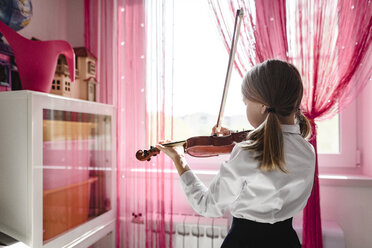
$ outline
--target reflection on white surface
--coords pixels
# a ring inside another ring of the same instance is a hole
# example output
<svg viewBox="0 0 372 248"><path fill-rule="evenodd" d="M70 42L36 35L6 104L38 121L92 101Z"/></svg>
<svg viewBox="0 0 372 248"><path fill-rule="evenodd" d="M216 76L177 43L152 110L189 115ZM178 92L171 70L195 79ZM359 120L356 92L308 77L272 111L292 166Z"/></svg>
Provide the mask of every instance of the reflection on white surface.
<svg viewBox="0 0 372 248"><path fill-rule="evenodd" d="M79 237L75 240L71 242L67 245L66 245L62 248L68 247L72 247L80 243L84 240L87 239L106 227L108 225L101 225L87 232Z"/></svg>
<svg viewBox="0 0 372 248"><path fill-rule="evenodd" d="M350 179L346 176L336 175L319 175L319 178L324 179Z"/></svg>
<svg viewBox="0 0 372 248"><path fill-rule="evenodd" d="M357 181L363 181L367 182L368 181L372 181L372 177L364 174L359 174L337 175L327 174L323 174L318 176L320 177L318 178L325 179L340 179L350 181L356 180Z"/></svg>
<svg viewBox="0 0 372 248"><path fill-rule="evenodd" d="M51 165L44 165L41 167L39 168L46 169L50 169L67 170L86 170L103 171L110 171L113 169L110 167L76 167L69 166Z"/></svg>
<svg viewBox="0 0 372 248"><path fill-rule="evenodd" d="M350 180L355 180L372 181L372 177L363 175L340 175L324 174L320 174L322 175L318 175L319 179L329 179ZM177 174L177 170L173 169L163 169L165 170L157 169L153 169L137 168L133 168L129 171L134 172L142 172L159 173L163 172L166 174L174 173ZM216 175L218 172L218 170L201 170L193 169L193 172L198 175Z"/></svg>
<svg viewBox="0 0 372 248"><path fill-rule="evenodd" d="M372 178L370 177L354 175L347 175L349 176L343 175L335 175L327 174L318 175L320 179L341 179L345 180L350 179L367 179L371 180ZM133 168L129 171L134 172L142 172L159 173L163 172L167 174L173 173L177 173L177 170L173 169L163 169L165 170L157 169L156 169L136 168ZM216 175L218 172L218 170L201 170L193 169L193 173L200 175Z"/></svg>
<svg viewBox="0 0 372 248"><path fill-rule="evenodd" d="M7 248L28 248L30 247L21 242L17 242L17 243L7 246L4 246L0 245L0 248L4 248L2 247Z"/></svg>
<svg viewBox="0 0 372 248"><path fill-rule="evenodd" d="M163 169L165 170L157 169L153 169L135 168L130 170L132 171L130 172L147 172L156 173L160 172L169 173L177 173L177 170L172 169ZM193 170L196 174L209 175L215 175L219 172L216 170Z"/></svg>

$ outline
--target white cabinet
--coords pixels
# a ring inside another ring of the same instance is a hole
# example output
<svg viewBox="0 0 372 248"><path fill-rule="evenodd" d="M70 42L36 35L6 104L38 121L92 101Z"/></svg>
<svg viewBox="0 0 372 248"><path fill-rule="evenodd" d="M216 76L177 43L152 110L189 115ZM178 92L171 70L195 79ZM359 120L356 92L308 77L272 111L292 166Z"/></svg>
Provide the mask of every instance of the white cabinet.
<svg viewBox="0 0 372 248"><path fill-rule="evenodd" d="M100 247L101 239L111 242L108 247L114 247L115 241L116 194L116 148L115 107L108 105L67 98L54 95L30 91L0 92L0 231L32 247Z"/></svg>

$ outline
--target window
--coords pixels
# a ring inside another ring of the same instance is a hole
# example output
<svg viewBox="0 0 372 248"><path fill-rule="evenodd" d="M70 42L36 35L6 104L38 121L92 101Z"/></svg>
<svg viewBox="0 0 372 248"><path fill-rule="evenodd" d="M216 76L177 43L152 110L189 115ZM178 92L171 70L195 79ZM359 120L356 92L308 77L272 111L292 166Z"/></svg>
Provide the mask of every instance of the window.
<svg viewBox="0 0 372 248"><path fill-rule="evenodd" d="M174 64L174 124L175 128L174 133L176 139L182 139L188 137L199 135L209 135L212 127L216 124L222 97L228 61L228 55L216 30L215 24L209 9L207 2L192 0L194 1L176 1L174 4ZM235 130L239 130L251 128L245 117L241 115L245 108L240 93L240 77L233 70L224 115L223 125ZM191 18L189 13L193 13L193 18Z"/></svg>
<svg viewBox="0 0 372 248"><path fill-rule="evenodd" d="M211 128L216 124L221 100L228 60L228 55L217 31L215 22L207 2L195 0L188 1L174 1L174 8L174 109L174 139L179 140L198 135L210 135ZM329 120L317 122L318 128L318 143L319 163L321 167L355 167L356 141L355 124L356 126L355 104L351 104L346 110ZM241 79L235 70L233 71L222 125L233 130L252 129L243 113L245 109L240 91ZM198 160L198 164L211 163L213 160ZM189 13L193 13L191 19Z"/></svg>
<svg viewBox="0 0 372 248"><path fill-rule="evenodd" d="M324 167L332 168L339 167L348 168L357 166L357 148L356 139L357 135L356 130L356 104L354 100L347 108L331 119L317 122L318 128L318 133L317 140L319 159L319 166Z"/></svg>
<svg viewBox="0 0 372 248"><path fill-rule="evenodd" d="M96 70L95 65L95 63L91 61L89 61L88 64L88 73L94 75L95 75Z"/></svg>
<svg viewBox="0 0 372 248"><path fill-rule="evenodd" d="M318 148L321 153L330 154L336 154L340 152L339 127L340 116L337 114L332 118L328 120L320 121L316 122L318 129L317 138L318 142Z"/></svg>

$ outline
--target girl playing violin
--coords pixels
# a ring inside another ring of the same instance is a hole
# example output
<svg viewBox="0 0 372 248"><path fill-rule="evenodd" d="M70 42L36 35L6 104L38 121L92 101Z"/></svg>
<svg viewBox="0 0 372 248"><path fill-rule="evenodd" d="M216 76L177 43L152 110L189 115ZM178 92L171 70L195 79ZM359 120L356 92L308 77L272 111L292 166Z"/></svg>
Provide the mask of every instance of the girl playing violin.
<svg viewBox="0 0 372 248"><path fill-rule="evenodd" d="M315 155L313 147L304 139L310 134L310 126L308 121L299 109L303 94L303 87L301 77L298 71L292 64L278 60L268 60L250 69L244 78L241 87L246 110L247 119L254 128L248 135L246 140L235 145L228 161L222 163L219 172L213 180L208 189L199 179L189 167L184 155L184 150L182 146L168 147L159 144L155 147L167 154L173 161L180 176L183 189L189 202L195 211L201 215L208 217L218 217L223 215L225 209L229 208L233 218L232 226L221 247L281 247L286 248L301 247L298 237L292 226L292 220L305 206L312 189L315 166ZM222 128L218 133L215 126L211 132L218 135L226 135L230 133L228 129Z"/></svg>

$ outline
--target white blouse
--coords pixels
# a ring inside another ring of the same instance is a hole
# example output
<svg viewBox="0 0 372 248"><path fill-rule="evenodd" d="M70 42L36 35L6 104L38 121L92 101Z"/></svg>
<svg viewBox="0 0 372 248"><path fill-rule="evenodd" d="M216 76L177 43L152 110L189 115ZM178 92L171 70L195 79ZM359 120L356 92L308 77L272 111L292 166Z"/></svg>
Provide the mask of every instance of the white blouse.
<svg viewBox="0 0 372 248"><path fill-rule="evenodd" d="M231 214L235 217L266 223L273 223L287 219L292 217L299 213L305 206L312 190L315 166L315 154L313 146L300 135L300 129L298 125L281 125L283 133L284 153L286 167L289 172L286 174L280 171L268 172L263 172L258 168L259 162L253 159L253 155L255 152L242 149L243 142L236 145L231 153L229 161L223 162L218 173L212 181L208 189L204 184L191 170L184 172L181 176L181 184L188 200L195 211L201 215L208 217L218 217L223 215L225 209L229 206Z"/></svg>

